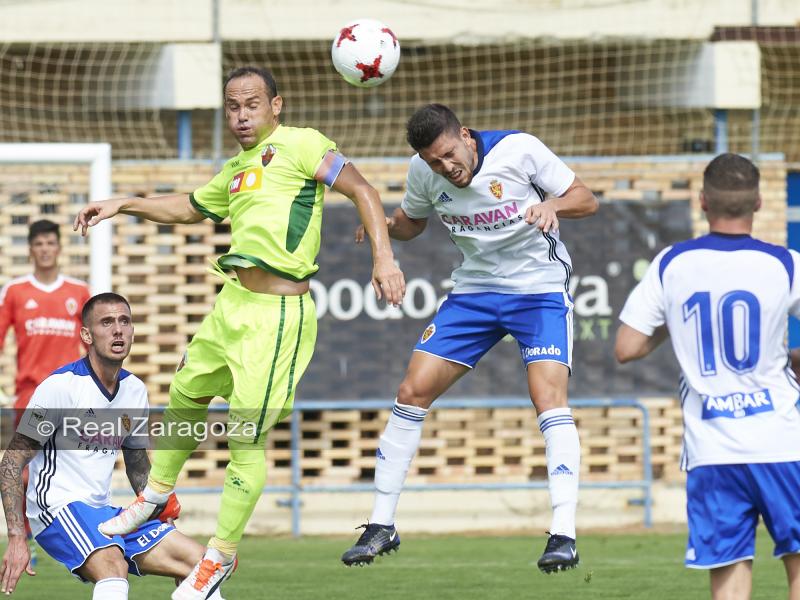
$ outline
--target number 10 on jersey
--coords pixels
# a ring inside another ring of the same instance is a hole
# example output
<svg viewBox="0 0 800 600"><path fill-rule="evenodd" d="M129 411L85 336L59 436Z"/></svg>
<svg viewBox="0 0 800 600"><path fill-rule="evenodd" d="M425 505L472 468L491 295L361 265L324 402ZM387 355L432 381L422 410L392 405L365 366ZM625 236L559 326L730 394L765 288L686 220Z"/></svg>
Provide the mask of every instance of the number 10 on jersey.
<svg viewBox="0 0 800 600"><path fill-rule="evenodd" d="M719 344L719 353L726 367L737 373L744 373L752 370L758 363L760 352L760 305L755 295L745 290L734 290L721 297L716 307L712 307L710 292L704 291L695 292L682 306L684 322L693 320L696 334L700 372L704 377L717 374L715 342ZM742 342L738 355L735 342L737 338ZM716 328L714 322L716 314Z"/></svg>

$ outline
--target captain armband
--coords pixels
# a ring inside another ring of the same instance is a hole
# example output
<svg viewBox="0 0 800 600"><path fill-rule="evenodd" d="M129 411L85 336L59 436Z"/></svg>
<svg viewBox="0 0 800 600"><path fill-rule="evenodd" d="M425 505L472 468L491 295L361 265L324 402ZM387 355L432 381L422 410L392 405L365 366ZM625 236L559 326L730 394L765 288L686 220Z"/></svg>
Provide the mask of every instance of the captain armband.
<svg viewBox="0 0 800 600"><path fill-rule="evenodd" d="M314 179L325 184L329 187L332 187L342 170L350 161L345 157L339 153L332 150L328 150L314 176Z"/></svg>

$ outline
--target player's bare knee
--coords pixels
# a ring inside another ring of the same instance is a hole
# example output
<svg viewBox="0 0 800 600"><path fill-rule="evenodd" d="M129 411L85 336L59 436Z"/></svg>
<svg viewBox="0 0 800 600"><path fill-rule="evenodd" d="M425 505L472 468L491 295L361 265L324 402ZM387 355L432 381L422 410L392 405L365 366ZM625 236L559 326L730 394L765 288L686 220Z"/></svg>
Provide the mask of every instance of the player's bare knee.
<svg viewBox="0 0 800 600"><path fill-rule="evenodd" d="M567 381L563 378L561 373L553 371L549 369L537 369L529 367L528 374L529 391L531 399L538 413L540 414L549 410L559 408L566 408L568 404Z"/></svg>
<svg viewBox="0 0 800 600"><path fill-rule="evenodd" d="M96 582L108 578L127 578L128 569L128 565L124 558L121 550L116 546L111 546L97 550L91 554L77 572L84 578L92 582Z"/></svg>
<svg viewBox="0 0 800 600"><path fill-rule="evenodd" d="M413 382L406 378L401 382L397 392L397 402L401 404L419 407L427 409L433 403L433 398L422 390Z"/></svg>
<svg viewBox="0 0 800 600"><path fill-rule="evenodd" d="M531 400L538 413L540 414L549 410L568 407L568 397L566 391L557 386L544 385L531 394Z"/></svg>
<svg viewBox="0 0 800 600"><path fill-rule="evenodd" d="M537 399L532 399L535 408L538 414L541 414L550 410L561 408L567 408L568 404L565 397L562 401L562 399L558 399L554 397L539 400Z"/></svg>

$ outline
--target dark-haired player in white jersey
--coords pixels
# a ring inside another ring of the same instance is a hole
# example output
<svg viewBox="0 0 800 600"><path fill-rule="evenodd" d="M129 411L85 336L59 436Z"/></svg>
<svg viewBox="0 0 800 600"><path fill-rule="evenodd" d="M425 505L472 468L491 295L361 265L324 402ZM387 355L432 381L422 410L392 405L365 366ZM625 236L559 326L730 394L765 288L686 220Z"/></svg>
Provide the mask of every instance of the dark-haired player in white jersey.
<svg viewBox="0 0 800 600"><path fill-rule="evenodd" d="M759 171L748 159L734 154L721 154L706 167L700 202L710 226L709 234L668 247L656 256L643 278L630 295L620 316L622 322L616 340L616 358L623 363L646 356L669 334L681 370L680 393L685 430L682 466L687 472L687 506L689 533L685 561L686 567L709 570L712 596L715 600L750 599L756 526L760 515L775 543L774 556L783 559L789 583L789 599L800 599L800 413L798 409L800 389L792 371L785 342L788 315L800 316L800 253L751 238L754 213L760 208Z"/></svg>
<svg viewBox="0 0 800 600"><path fill-rule="evenodd" d="M27 514L37 543L81 581L94 583L93 600L124 600L129 597L127 575L155 574L182 579L187 578L206 550L204 546L177 531L170 522L181 510L173 494L159 515L127 535L103 536L97 526L122 510L111 505L111 476L118 453L122 452L129 481L136 494L144 489L150 468L146 447L148 440L148 399L144 382L121 367L131 348L134 330L129 303L120 295L105 292L89 299L83 307L80 336L88 351L87 356L56 370L37 387L0 464L0 488L8 532L8 543L0 567L0 593L12 594L23 571L31 575L23 521L23 468L30 462L30 478L27 488ZM208 591L202 598L222 599L218 588Z"/></svg>
<svg viewBox="0 0 800 600"><path fill-rule="evenodd" d="M553 572L576 566L575 526L580 460L579 437L567 401L567 386L571 365L572 337L572 301L567 291L572 265L558 232L559 218L576 218L594 215L599 205L593 194L553 152L534 136L517 131L473 131L463 126L447 106L432 103L417 110L407 124L407 141L419 153L411 159L403 203L387 221L390 237L408 241L423 232L431 215L443 223L465 259L453 273L455 287L417 343L378 448L375 474L376 494L373 513L358 542L341 557L346 565L370 563L376 555L396 549L401 541L394 526L396 509L407 471L419 445L424 418L433 402L473 367L486 352L509 333L517 340L540 430L544 434L553 515L548 542L538 565L542 571ZM357 230L357 242L364 239L363 229Z"/></svg>

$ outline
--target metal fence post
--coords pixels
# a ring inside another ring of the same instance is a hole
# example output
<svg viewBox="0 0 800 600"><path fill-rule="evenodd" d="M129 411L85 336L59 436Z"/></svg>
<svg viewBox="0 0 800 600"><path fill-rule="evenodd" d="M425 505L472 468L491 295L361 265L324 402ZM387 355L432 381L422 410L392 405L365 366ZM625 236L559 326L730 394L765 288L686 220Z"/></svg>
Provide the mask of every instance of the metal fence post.
<svg viewBox="0 0 800 600"><path fill-rule="evenodd" d="M652 484L653 480L652 467L650 423L649 414L647 407L639 403L643 416L643 434L642 438L643 450L643 472L645 485L644 490L644 526L648 528L652 527Z"/></svg>
<svg viewBox="0 0 800 600"><path fill-rule="evenodd" d="M301 416L301 411L295 408L291 414L291 421L290 425L291 437L291 489L292 536L298 539L301 535L301 468L300 464L301 460L300 447L301 434L300 430Z"/></svg>

